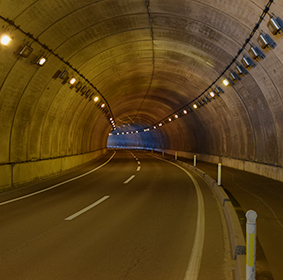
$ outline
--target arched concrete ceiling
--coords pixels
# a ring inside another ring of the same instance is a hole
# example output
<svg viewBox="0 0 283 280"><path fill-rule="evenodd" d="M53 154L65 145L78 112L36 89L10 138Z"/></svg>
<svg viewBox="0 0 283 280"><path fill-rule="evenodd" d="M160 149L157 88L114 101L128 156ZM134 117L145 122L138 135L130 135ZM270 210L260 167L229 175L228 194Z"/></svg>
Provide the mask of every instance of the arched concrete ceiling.
<svg viewBox="0 0 283 280"><path fill-rule="evenodd" d="M156 123L195 99L217 78L237 53L253 29L268 0L176 0L172 1L166 0L31 0L5 1L1 0L0 5L2 32L11 34L14 40L7 46L0 46L0 121L0 142L1 146L0 163L20 162L86 153L106 146L108 135L112 128L108 116L114 116L117 127L129 124L138 127L146 127ZM130 141L147 146L149 142L156 147L176 149L232 157L283 166L282 150L283 128L282 122L283 66L283 40L281 35L273 36L267 27L268 15L259 28L271 36L278 46L274 49L263 50L266 58L257 62L255 67L232 87L225 88L225 94L208 105L154 131L150 132L152 136L127 137ZM104 114L94 103L68 84L62 84L62 79L52 79L57 70L66 70L81 81L87 84L71 67L78 70L104 97L112 114ZM269 10L283 19L283 0L276 0ZM18 52L27 43L34 49L28 58L19 57ZM39 67L32 62L42 53L49 58L44 67ZM22 33L3 19L10 19L27 34ZM52 53L32 39L30 35L53 51ZM256 45L259 32L250 41ZM243 53L248 55L248 47ZM64 59L65 63L53 53Z"/></svg>

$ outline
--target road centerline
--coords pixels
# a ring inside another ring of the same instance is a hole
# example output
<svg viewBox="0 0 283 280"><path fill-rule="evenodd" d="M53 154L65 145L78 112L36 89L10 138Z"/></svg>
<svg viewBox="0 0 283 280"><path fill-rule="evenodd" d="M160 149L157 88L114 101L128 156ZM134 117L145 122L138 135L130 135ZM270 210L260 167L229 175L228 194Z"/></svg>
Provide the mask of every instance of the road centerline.
<svg viewBox="0 0 283 280"><path fill-rule="evenodd" d="M127 184L136 177L134 176L136 175L133 175L125 181L124 182L123 184Z"/></svg>
<svg viewBox="0 0 283 280"><path fill-rule="evenodd" d="M67 221L68 221L72 220L88 211L93 208L100 204L104 201L108 199L111 196L105 196L103 197L97 201L81 210L66 218L64 219Z"/></svg>

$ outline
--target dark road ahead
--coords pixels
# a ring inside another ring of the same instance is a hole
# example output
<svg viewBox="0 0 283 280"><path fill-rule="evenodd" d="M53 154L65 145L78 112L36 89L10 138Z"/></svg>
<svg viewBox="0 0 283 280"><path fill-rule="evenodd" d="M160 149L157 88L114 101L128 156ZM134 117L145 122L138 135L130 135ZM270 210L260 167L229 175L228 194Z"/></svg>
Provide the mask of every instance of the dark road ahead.
<svg viewBox="0 0 283 280"><path fill-rule="evenodd" d="M81 170L38 184L1 194L0 238L1 242L0 253L1 263L0 278L10 280L39 279L83 279L112 280L125 279L154 280L213 279L208 277L213 273L215 279L230 279L229 258L226 231L218 204L208 186L197 176L188 174L185 170L141 152L120 151L100 160Z"/></svg>

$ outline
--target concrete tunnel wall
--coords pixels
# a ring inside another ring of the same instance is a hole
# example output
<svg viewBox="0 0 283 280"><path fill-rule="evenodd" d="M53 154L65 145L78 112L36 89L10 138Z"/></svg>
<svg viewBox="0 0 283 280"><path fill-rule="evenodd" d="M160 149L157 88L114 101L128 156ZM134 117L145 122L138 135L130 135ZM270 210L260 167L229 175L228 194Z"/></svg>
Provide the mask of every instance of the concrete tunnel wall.
<svg viewBox="0 0 283 280"><path fill-rule="evenodd" d="M268 1L264 0L248 1L208 0L147 1L133 0L75 1L43 0L15 1L9 0L0 3L1 36L7 32L13 39L8 46L0 45L0 187L4 188L52 175L91 160L105 153L108 135L112 129L109 118L113 116L117 128L121 130L128 124L146 128L158 122L193 100L213 82L231 61L252 31ZM210 161L225 159L227 165L237 167L250 165L255 172L258 165L268 167L273 177L281 180L283 161L282 150L283 128L282 102L283 86L283 35L272 35L267 26L271 13L283 19L283 0L276 0L270 7L270 15L266 16L251 42L256 46L260 30L269 35L277 44L276 48L262 50L266 58L255 62L256 66L232 86L224 89L225 93L211 103L153 131L110 140L113 145L150 147L172 151L178 150L189 156L195 153ZM52 78L58 70L66 71L90 89L92 96L57 79ZM34 50L27 58L20 56L19 51L27 44ZM41 68L34 63L39 55L44 55L49 59ZM103 111L92 99L96 95L108 105ZM249 56L248 45L243 54ZM263 175L270 176L269 172L261 171ZM242 54L236 63L241 63ZM218 85L224 87L219 80Z"/></svg>

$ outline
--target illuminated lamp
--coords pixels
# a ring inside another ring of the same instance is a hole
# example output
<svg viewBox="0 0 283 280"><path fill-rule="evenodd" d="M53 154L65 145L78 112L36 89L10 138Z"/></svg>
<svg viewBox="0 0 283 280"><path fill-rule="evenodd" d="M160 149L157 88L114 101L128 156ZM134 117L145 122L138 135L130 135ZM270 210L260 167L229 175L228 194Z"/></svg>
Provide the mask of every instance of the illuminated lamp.
<svg viewBox="0 0 283 280"><path fill-rule="evenodd" d="M105 103L102 103L101 106L101 108L104 108L105 107Z"/></svg>
<svg viewBox="0 0 283 280"><path fill-rule="evenodd" d="M193 104L193 108L196 109L198 108L197 104Z"/></svg>
<svg viewBox="0 0 283 280"><path fill-rule="evenodd" d="M176 113L174 117L177 119L179 117Z"/></svg>
<svg viewBox="0 0 283 280"><path fill-rule="evenodd" d="M183 113L186 114L188 113L187 110L183 110Z"/></svg>
<svg viewBox="0 0 283 280"><path fill-rule="evenodd" d="M11 37L7 35L3 35L1 38L1 41L0 41L2 45L7 46L10 42L12 39Z"/></svg>
<svg viewBox="0 0 283 280"><path fill-rule="evenodd" d="M36 63L38 66L42 66L47 62L47 58L43 56L40 56L36 62Z"/></svg>
<svg viewBox="0 0 283 280"><path fill-rule="evenodd" d="M69 80L69 84L74 85L76 82L77 81L76 78L72 77L74 78L72 78Z"/></svg>
<svg viewBox="0 0 283 280"><path fill-rule="evenodd" d="M172 120L171 118L168 119L170 123Z"/></svg>
<svg viewBox="0 0 283 280"><path fill-rule="evenodd" d="M94 99L94 102L97 102L99 99L100 98L96 96Z"/></svg>

